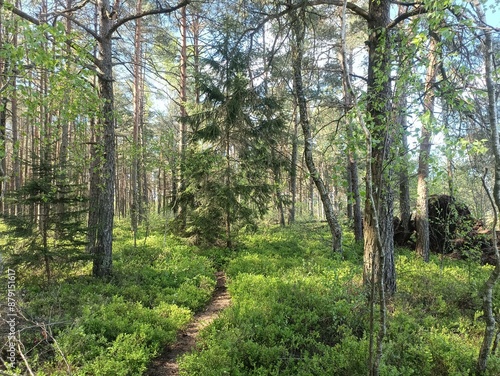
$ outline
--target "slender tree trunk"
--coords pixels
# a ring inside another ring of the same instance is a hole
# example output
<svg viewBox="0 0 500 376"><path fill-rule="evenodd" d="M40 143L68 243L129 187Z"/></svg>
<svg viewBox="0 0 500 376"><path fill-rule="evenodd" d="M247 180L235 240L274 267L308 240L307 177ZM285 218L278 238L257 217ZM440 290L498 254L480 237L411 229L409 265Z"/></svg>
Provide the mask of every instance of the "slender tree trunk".
<svg viewBox="0 0 500 376"><path fill-rule="evenodd" d="M6 153L6 148L7 140L6 135L7 113L7 108L8 100L5 96L0 99L0 214L3 214L6 208L4 206L5 201L6 179L7 174ZM0 72L0 76L5 76L5 71ZM0 81L0 85L3 83Z"/></svg>
<svg viewBox="0 0 500 376"><path fill-rule="evenodd" d="M179 170L179 182L178 195L180 195L179 215L181 230L184 230L186 225L187 212L187 204L186 199L182 197L183 193L186 188L185 175L186 165L187 139L187 112L186 108L187 100L187 30L188 32L186 6L181 9L180 31L181 35L181 44L180 79L180 127L179 150L180 157Z"/></svg>
<svg viewBox="0 0 500 376"><path fill-rule="evenodd" d="M417 192L416 215L415 221L417 234L416 251L427 263L430 255L429 246L429 229L428 206L428 187L427 180L429 173L429 160L431 148L431 141L432 133L431 129L434 116L434 93L433 86L435 82L437 70L437 42L432 32L431 34L428 58L429 58L425 84L424 106L425 108L425 118L422 122L419 161L417 180Z"/></svg>
<svg viewBox="0 0 500 376"><path fill-rule="evenodd" d="M400 150L401 166L399 172L399 209L401 222L404 233L404 238L409 237L410 229L411 214L410 193L410 184L408 170L409 166L408 155L408 144L406 130L407 118L405 112L401 113L396 122L401 127ZM399 100L402 106L404 101L404 107L399 108L406 108L406 98Z"/></svg>
<svg viewBox="0 0 500 376"><path fill-rule="evenodd" d="M134 248L136 245L140 212L141 200L140 184L139 158L140 152L139 131L142 125L143 115L143 108L142 104L143 100L142 83L142 71L141 67L142 63L142 21L140 18L135 21L134 48L134 88L133 92L134 114L132 157L132 172L131 176L132 194L131 217L131 225L134 236ZM138 0L136 6L136 13L142 12L142 0Z"/></svg>
<svg viewBox="0 0 500 376"><path fill-rule="evenodd" d="M497 114L495 81L493 80L494 64L494 50L492 38L492 29L486 23L486 18L481 5L479 1L475 0L473 4L479 17L480 25L484 30L484 37L483 42L485 71L485 75L488 97L488 118L495 159L495 172L493 194L495 221L496 226L498 210L500 207L500 143ZM487 281L485 282L482 293L483 305L483 310L486 324L484 336L480 351L476 368L478 374L484 374L486 371L488 358L491 350L491 346L495 335L496 322L493 310L493 290L500 276L500 257L497 245L496 233L496 229L494 226L492 240L495 253L495 267ZM483 177L483 185L486 187L485 179Z"/></svg>
<svg viewBox="0 0 500 376"><path fill-rule="evenodd" d="M297 106L295 106L293 120L293 124L292 147L292 151L290 169L290 182L291 202L289 212L288 223L291 224L295 222L296 212L297 190L297 172L298 150L298 130L299 122L297 110Z"/></svg>
<svg viewBox="0 0 500 376"><path fill-rule="evenodd" d="M349 147L348 154L348 161L349 195L350 193L349 202L351 215L351 219L353 222L353 228L356 242L360 242L363 241L363 219L361 209L361 199L358 180L358 170L357 157L353 147ZM353 102L352 94L348 89L345 94L345 106L346 116L348 109L352 108ZM348 139L353 139L353 127L352 122L348 119L347 130ZM349 70L348 75L352 73L353 66L352 68L353 61L352 52L350 52L347 64Z"/></svg>
<svg viewBox="0 0 500 376"><path fill-rule="evenodd" d="M4 206L5 201L6 179L7 174L6 153L7 138L6 137L7 113L8 98L3 96L1 92L0 103L0 214L4 214L5 207ZM0 86L7 86L9 81L9 63L8 59L0 58ZM3 48L5 36L3 28L0 21L0 49ZM1 18L4 14L0 14Z"/></svg>
<svg viewBox="0 0 500 376"><path fill-rule="evenodd" d="M276 202L277 210L278 208L279 222L280 226L285 226L285 214L282 194L280 186L281 180L280 167L277 162L275 149L271 149L271 161L275 187Z"/></svg>
<svg viewBox="0 0 500 376"><path fill-rule="evenodd" d="M292 19L293 24L292 26L294 41L292 58L294 85L294 89L299 111L299 117L304 137L304 152L305 162L320 196L332 237L332 248L333 252L342 252L342 230L333 209L332 203L328 192L317 168L314 162L313 155L314 142L308 116L307 103L303 87L302 68L302 62L304 53L303 48L305 33L305 28L303 20L304 12L300 16L296 15Z"/></svg>
<svg viewBox="0 0 500 376"><path fill-rule="evenodd" d="M226 124L225 137L225 154L226 158L225 181L227 194L230 194L231 188L231 159L230 155L231 151L230 136L230 131L229 124ZM226 200L225 216L226 238L226 244L227 248L231 249L233 244L232 241L232 232L231 228L232 222L231 203L229 197L227 197Z"/></svg>

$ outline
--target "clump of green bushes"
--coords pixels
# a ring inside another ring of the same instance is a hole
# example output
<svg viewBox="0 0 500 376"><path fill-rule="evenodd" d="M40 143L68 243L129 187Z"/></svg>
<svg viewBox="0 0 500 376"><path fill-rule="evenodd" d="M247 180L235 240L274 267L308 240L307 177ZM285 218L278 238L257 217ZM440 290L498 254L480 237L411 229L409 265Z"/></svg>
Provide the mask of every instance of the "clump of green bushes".
<svg viewBox="0 0 500 376"><path fill-rule="evenodd" d="M344 257L327 254L323 240L328 238L327 228L324 232L302 225L284 229L277 228L245 237L241 251L237 253L227 266L233 303L203 334L197 350L183 357L180 365L181 375L189 376L230 375L344 375L354 376L367 374L369 319L366 295L362 285L362 247L354 243L351 236L346 236ZM385 340L380 375L399 375L473 375L484 327L478 290L489 273L489 267L465 261L434 258L428 263L419 260L412 252L402 249L397 251L398 293L388 303L388 332ZM491 357L487 375L500 375L500 359L497 355Z"/></svg>
<svg viewBox="0 0 500 376"><path fill-rule="evenodd" d="M166 346L176 340L177 332L187 325L195 312L205 306L210 299L215 285L214 267L211 261L197 249L172 236L151 235L146 239L140 239L135 248L126 224L121 224L115 230L113 278L107 282L90 277L90 265L84 262L75 263L69 276L66 268L48 285L43 278L19 267L18 275L23 276L18 283L25 294L19 301L21 311L25 317L19 325L21 341L29 367L38 376L76 375L109 376L123 376L142 375L154 357ZM21 374L27 367L20 361L18 370L11 374Z"/></svg>

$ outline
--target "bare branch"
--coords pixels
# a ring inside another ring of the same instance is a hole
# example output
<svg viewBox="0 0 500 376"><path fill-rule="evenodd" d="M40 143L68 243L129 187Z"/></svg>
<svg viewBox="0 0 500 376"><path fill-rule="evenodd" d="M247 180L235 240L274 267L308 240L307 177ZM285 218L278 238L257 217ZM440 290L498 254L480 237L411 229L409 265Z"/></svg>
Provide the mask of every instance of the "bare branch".
<svg viewBox="0 0 500 376"><path fill-rule="evenodd" d="M28 21L33 24L38 25L40 25L40 21L36 18L26 13L15 7L12 7L11 9L12 13L13 13L22 18ZM3 1L1 4L0 2L0 6L3 6Z"/></svg>
<svg viewBox="0 0 500 376"><path fill-rule="evenodd" d="M97 41L100 42L101 38L100 37L96 32L80 22L73 17L72 15L68 14L69 10L64 10L64 11L53 13L57 15L61 16L67 19L76 25L90 35Z"/></svg>
<svg viewBox="0 0 500 376"><path fill-rule="evenodd" d="M160 14L168 14L176 11L177 10L190 4L191 0L185 0L180 3L174 6L166 8L157 8L149 10L136 14L131 15L117 20L115 24L111 27L106 36L107 37L111 36L119 27L130 21L137 19L142 18L146 16Z"/></svg>
<svg viewBox="0 0 500 376"><path fill-rule="evenodd" d="M419 6L407 12L403 13L397 17L391 22L388 24L387 28L390 29L394 28L396 26L401 22L407 19L417 15L423 14L428 12L426 8L423 6Z"/></svg>

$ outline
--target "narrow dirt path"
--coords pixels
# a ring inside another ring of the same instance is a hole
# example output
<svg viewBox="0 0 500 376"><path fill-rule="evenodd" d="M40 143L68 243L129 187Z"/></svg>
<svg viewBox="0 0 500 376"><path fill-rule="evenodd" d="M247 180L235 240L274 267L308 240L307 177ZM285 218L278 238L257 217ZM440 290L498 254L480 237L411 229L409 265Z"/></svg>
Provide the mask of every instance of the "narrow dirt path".
<svg viewBox="0 0 500 376"><path fill-rule="evenodd" d="M209 304L204 311L195 315L193 320L186 329L178 334L176 342L172 345L166 348L160 356L153 361L145 375L148 376L178 376L178 369L177 358L193 349L196 343L197 337L200 331L211 323L218 315L222 310L229 306L230 302L230 297L227 291L225 274L222 272L217 272L217 284L211 300Z"/></svg>

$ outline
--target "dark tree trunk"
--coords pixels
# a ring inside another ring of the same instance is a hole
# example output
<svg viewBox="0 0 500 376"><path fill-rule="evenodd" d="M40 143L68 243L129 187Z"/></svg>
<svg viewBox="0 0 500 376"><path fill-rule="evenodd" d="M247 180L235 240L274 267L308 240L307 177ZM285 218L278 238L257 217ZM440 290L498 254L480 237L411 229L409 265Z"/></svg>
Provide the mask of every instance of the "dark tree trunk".
<svg viewBox="0 0 500 376"><path fill-rule="evenodd" d="M93 275L97 277L106 278L110 276L112 271L112 239L114 212L115 166L115 142L114 96L113 85L112 58L112 40L110 32L112 25L111 12L109 0L99 0L97 5L100 12L99 64L100 72L98 79L99 94L103 101L101 111L102 117L98 126L98 133L95 138L99 150L94 150L96 161L93 169L90 190L91 204L89 210L89 224L88 249L93 258Z"/></svg>
<svg viewBox="0 0 500 376"><path fill-rule="evenodd" d="M187 25L187 19L186 6L181 11L180 29L181 39L181 44L180 79L180 125L179 148L180 159L179 168L179 181L178 194L180 198L179 212L178 213L180 228L182 231L185 229L187 216L187 204L186 199L182 197L183 193L186 189L185 174L186 167L187 137L187 112L186 108L187 96Z"/></svg>
<svg viewBox="0 0 500 376"><path fill-rule="evenodd" d="M486 25L486 18L482 6L479 1L475 0L473 4L479 17L481 27L485 27L484 33L483 46L485 66L485 79L487 88L488 100L488 124L490 129L495 159L495 170L493 194L495 223L492 230L493 236L492 240L495 253L495 267L483 287L481 294L483 301L483 309L485 320L485 330L476 368L478 374L483 374L486 372L488 359L495 334L496 323L495 314L493 311L493 290L500 276L500 257L497 244L496 231L495 227L497 223L498 210L500 207L500 141L499 137L496 88L493 76L495 70L494 61L494 50L492 36L492 29ZM485 180L483 176L483 184L486 188ZM494 346L496 349L496 342Z"/></svg>

